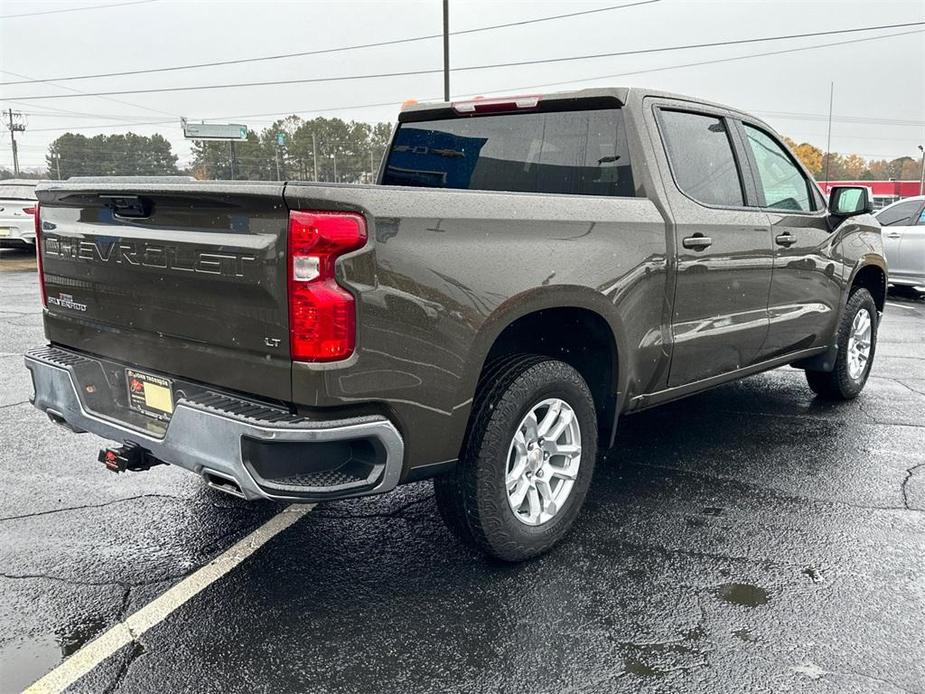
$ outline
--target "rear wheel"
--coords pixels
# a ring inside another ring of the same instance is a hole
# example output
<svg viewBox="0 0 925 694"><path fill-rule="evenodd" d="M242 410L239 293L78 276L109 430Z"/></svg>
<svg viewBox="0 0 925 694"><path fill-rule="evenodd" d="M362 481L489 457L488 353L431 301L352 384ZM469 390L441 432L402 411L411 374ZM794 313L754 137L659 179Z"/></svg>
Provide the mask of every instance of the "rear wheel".
<svg viewBox="0 0 925 694"><path fill-rule="evenodd" d="M878 313L876 305L867 289L859 288L851 294L841 318L836 336L838 349L834 369L830 372L806 370L806 378L811 389L822 398L837 400L848 400L857 397L865 385L870 372L875 352L878 321Z"/></svg>
<svg viewBox="0 0 925 694"><path fill-rule="evenodd" d="M457 536L491 556L508 561L520 561L547 551L567 533L582 505L592 476L596 455L597 422L593 398L582 376L569 365L556 360L530 356L511 358L489 370L479 390L463 455L453 472L434 479L436 498L443 519Z"/></svg>

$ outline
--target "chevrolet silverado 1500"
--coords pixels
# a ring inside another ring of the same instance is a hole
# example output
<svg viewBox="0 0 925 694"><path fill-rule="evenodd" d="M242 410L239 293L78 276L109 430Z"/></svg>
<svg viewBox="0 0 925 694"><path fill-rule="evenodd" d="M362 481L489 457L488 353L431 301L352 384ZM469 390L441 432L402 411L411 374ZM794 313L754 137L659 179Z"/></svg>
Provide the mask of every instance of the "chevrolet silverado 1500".
<svg viewBox="0 0 925 694"><path fill-rule="evenodd" d="M537 96L412 105L402 111L376 185L287 182L203 182L168 180L77 180L40 186L37 224L46 345L27 353L38 408L74 432L92 431L119 444L100 452L100 460L115 471L169 463L198 474L210 485L248 499L317 501L387 492L402 483L433 477L440 514L461 539L496 557L514 561L544 552L564 535L580 510L600 451L611 446L619 417L785 364L804 369L809 387L822 398L857 397L869 375L887 283L880 233L864 188L834 188L828 201L771 127L740 110L671 94L616 88Z"/></svg>

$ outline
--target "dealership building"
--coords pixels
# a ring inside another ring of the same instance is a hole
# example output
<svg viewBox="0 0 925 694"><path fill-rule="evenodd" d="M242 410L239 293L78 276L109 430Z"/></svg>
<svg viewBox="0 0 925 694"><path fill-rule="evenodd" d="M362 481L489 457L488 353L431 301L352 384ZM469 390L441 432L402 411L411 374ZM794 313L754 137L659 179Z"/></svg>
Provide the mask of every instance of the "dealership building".
<svg viewBox="0 0 925 694"><path fill-rule="evenodd" d="M817 182L823 192L828 195L830 187L846 185L868 187L872 195L875 209L879 209L902 198L912 197L920 194L920 180L888 180L884 181L864 180L856 180L854 181L821 181Z"/></svg>

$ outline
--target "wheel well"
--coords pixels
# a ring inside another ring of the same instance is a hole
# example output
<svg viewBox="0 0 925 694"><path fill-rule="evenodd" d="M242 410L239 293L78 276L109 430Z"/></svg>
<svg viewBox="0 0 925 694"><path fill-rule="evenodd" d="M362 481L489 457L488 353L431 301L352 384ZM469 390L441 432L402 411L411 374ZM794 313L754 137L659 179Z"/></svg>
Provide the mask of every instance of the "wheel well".
<svg viewBox="0 0 925 694"><path fill-rule="evenodd" d="M851 291L857 288L864 288L868 290L872 296L879 312L884 310L886 295L886 276L882 269L874 265L869 265L860 269L852 282Z"/></svg>
<svg viewBox="0 0 925 694"><path fill-rule="evenodd" d="M616 345L612 330L604 318L594 311L575 307L564 307L539 310L519 318L504 329L494 342L483 364L483 368L497 359L510 354L537 354L554 358L569 364L580 373L589 386L597 409L599 430L607 437L613 425L616 402L618 365Z"/></svg>

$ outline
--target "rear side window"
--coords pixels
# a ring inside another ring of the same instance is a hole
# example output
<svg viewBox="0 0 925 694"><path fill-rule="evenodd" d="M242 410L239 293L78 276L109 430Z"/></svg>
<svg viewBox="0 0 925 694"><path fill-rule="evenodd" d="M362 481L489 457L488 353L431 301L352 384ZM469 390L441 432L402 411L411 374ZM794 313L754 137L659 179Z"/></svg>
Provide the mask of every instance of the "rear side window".
<svg viewBox="0 0 925 694"><path fill-rule="evenodd" d="M764 132L745 123L744 125L748 143L755 161L760 186L764 195L765 207L786 210L809 212L813 210L813 205L808 181L782 146Z"/></svg>
<svg viewBox="0 0 925 694"><path fill-rule="evenodd" d="M882 226L912 226L915 222L913 219L922 203L917 200L896 203L880 212L875 216Z"/></svg>
<svg viewBox="0 0 925 694"><path fill-rule="evenodd" d="M383 178L383 184L461 189L632 197L635 193L622 111L618 109L536 113L519 113L403 123L396 134Z"/></svg>
<svg viewBox="0 0 925 694"><path fill-rule="evenodd" d="M744 206L743 190L730 139L724 121L717 117L680 111L662 110L660 116L661 126L671 168L678 187L691 198L704 204L723 206Z"/></svg>

